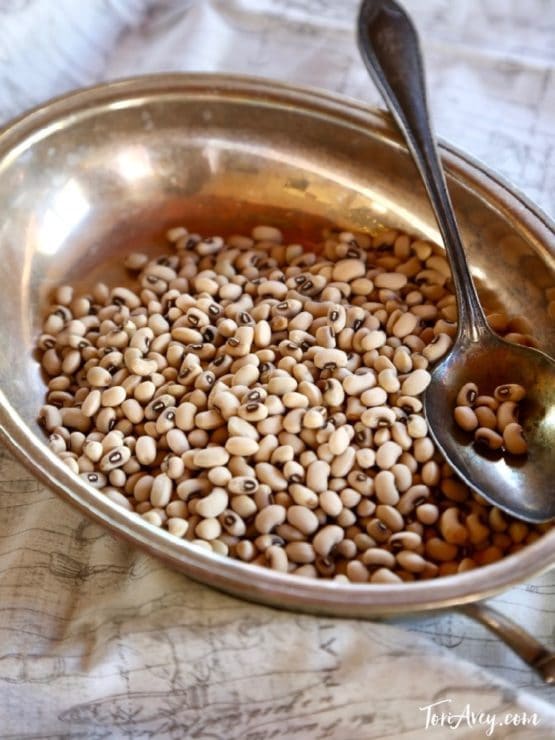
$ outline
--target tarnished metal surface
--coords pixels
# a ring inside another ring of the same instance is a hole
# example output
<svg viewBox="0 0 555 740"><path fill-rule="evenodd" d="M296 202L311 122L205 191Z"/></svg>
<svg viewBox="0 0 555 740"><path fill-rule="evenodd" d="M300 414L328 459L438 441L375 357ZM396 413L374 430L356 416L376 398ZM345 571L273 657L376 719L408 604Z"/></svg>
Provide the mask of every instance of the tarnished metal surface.
<svg viewBox="0 0 555 740"><path fill-rule="evenodd" d="M384 115L344 99L257 80L200 75L165 75L110 84L62 98L18 120L0 134L0 285L1 330L4 350L0 358L0 423L7 443L33 472L67 500L98 521L192 577L241 597L285 607L359 617L446 606L478 599L517 582L551 565L555 555L555 531L507 559L474 571L429 582L389 585L353 585L296 578L216 556L177 540L118 508L76 478L47 448L35 420L45 387L31 349L40 325L41 306L51 287L68 278L85 286L100 276L112 283L124 278L118 263L125 252L155 245L167 227L179 223L206 233L238 232L262 221L282 226L288 238L314 241L324 223L334 222L345 228L370 230L389 223L435 241L439 238L427 199L410 158ZM458 152L442 148L450 186L473 271L486 305L528 315L543 349L555 350L555 326L547 317L544 289L555 285L555 240L552 225L522 198Z"/></svg>

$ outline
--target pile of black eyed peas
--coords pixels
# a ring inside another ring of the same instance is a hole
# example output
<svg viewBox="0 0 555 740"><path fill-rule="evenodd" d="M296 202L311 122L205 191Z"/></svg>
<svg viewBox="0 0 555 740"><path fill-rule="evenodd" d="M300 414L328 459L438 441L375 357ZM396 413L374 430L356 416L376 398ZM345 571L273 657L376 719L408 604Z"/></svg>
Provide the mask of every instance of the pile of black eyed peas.
<svg viewBox="0 0 555 740"><path fill-rule="evenodd" d="M420 397L430 381L429 367L449 350L458 325L448 263L439 247L392 229L373 236L329 230L316 251L308 251L300 244L285 244L278 228L258 225L249 236L202 237L178 226L168 232L172 253L156 259L134 252L124 262L133 277L133 287L111 287L99 282L86 294L77 295L68 284L56 289L38 344L49 389L39 417L49 436L49 446L68 467L107 498L172 535L219 554L301 576L376 583L411 581L458 573L495 561L540 537L544 530L510 518L465 487L434 447L423 415ZM490 322L511 340L532 343L524 318L494 314Z"/></svg>

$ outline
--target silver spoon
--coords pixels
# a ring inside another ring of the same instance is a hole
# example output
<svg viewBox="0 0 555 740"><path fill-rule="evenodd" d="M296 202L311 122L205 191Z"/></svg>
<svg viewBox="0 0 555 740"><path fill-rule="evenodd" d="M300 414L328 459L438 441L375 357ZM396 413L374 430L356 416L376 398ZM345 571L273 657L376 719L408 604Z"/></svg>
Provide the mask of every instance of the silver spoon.
<svg viewBox="0 0 555 740"><path fill-rule="evenodd" d="M491 503L521 519L532 522L546 521L555 517L555 362L544 353L502 340L489 327L472 280L434 140L428 115L422 58L416 30L406 12L393 0L362 0L358 23L358 40L360 53L389 110L404 136L422 178L434 211L450 262L458 309L458 334L450 353L433 369L431 382L425 393L424 410L432 437L458 475L470 486ZM525 457L484 456L456 427L453 420L456 395L461 386L470 381L477 383L481 393L491 392L496 386L510 382L519 383L527 389L522 421L529 450Z"/></svg>

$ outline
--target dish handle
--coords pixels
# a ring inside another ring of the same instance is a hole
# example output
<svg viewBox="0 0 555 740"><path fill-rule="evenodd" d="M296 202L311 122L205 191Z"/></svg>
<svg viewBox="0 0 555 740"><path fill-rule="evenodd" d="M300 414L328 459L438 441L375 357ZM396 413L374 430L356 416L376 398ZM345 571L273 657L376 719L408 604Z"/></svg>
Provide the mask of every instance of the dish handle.
<svg viewBox="0 0 555 740"><path fill-rule="evenodd" d="M483 602L475 602L460 606L458 610L465 615L481 623L507 645L548 684L555 684L555 652L550 651L528 632L504 615Z"/></svg>

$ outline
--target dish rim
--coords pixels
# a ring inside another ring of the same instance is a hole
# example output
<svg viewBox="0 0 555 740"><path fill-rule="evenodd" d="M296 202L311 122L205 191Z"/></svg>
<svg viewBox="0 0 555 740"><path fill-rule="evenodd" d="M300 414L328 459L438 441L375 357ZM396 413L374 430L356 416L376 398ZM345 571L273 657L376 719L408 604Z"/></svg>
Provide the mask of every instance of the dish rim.
<svg viewBox="0 0 555 740"><path fill-rule="evenodd" d="M522 550L495 563L464 573L426 581L398 584L348 584L320 579L310 579L284 574L205 551L152 526L132 512L127 512L101 496L93 488L78 480L19 416L0 388L0 434L10 451L40 480L87 516L114 531L135 545L196 580L245 599L288 608L344 616L365 617L442 608L483 598L515 585L548 568L555 562L555 529ZM134 100L142 93L143 100L175 93L184 94L204 91L207 97L231 96L293 104L301 112L331 116L337 125L356 122L358 126L372 122L392 142L406 150L387 113L345 96L310 87L293 85L252 76L199 73L173 73L129 77L69 92L38 105L0 128L0 160L16 146L47 127L54 120L87 114L116 98ZM488 200L503 212L513 213L532 239L553 245L555 255L555 225L545 212L498 174L491 172L483 163L449 144L439 142L449 176Z"/></svg>

